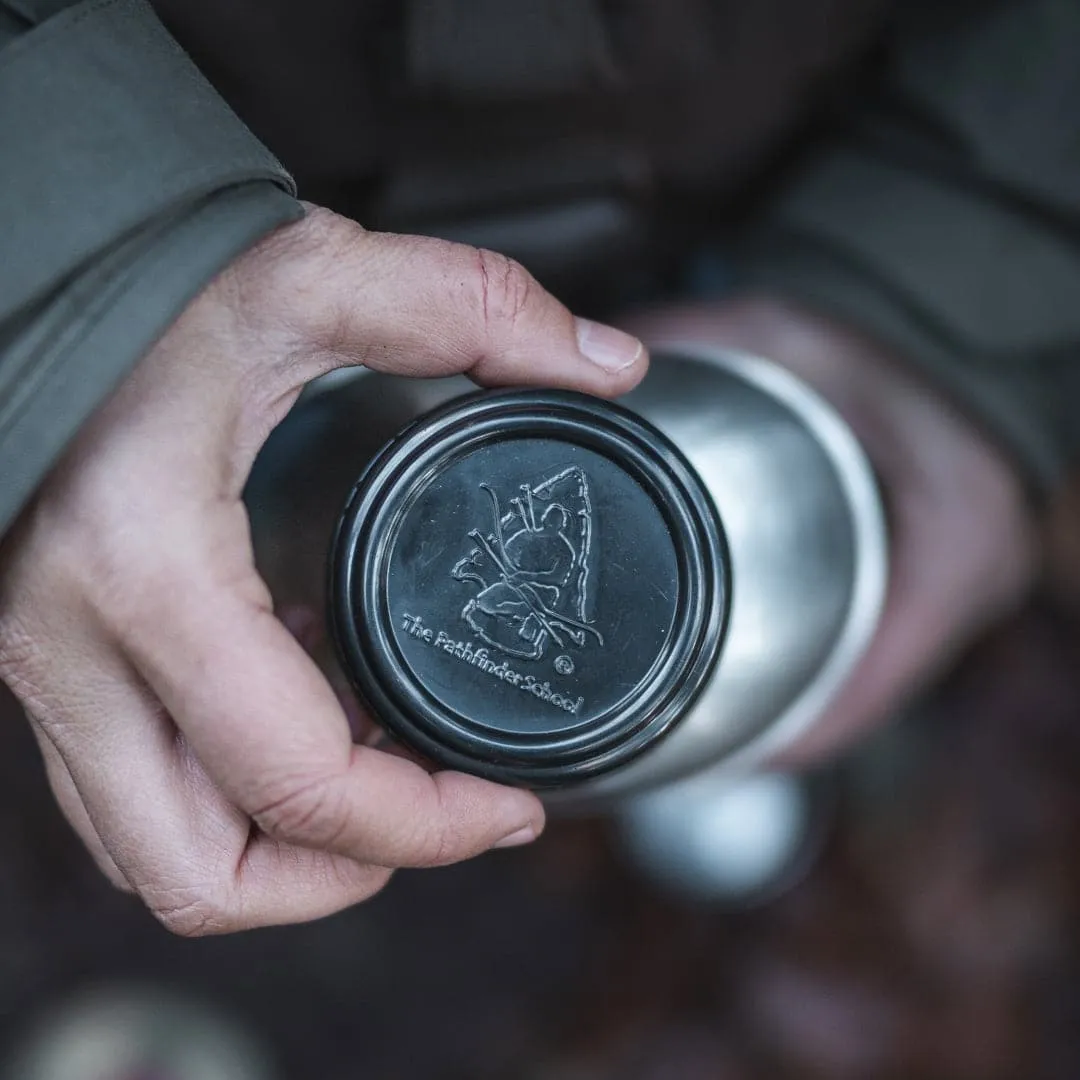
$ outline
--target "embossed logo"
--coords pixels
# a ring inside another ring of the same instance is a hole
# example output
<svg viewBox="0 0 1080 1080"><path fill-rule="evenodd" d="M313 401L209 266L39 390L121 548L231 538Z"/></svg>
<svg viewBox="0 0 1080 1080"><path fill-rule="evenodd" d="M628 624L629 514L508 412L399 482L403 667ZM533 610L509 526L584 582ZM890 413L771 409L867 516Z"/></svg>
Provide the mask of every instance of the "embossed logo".
<svg viewBox="0 0 1080 1080"><path fill-rule="evenodd" d="M503 510L497 493L487 484L481 485L492 505L492 527L485 531L476 528L467 534L475 545L450 571L455 580L476 584L478 592L465 604L460 616L480 639L508 656L529 660L541 659L551 641L562 649L572 646L582 648L590 638L603 647L604 639L587 618L588 592L594 526L588 479L584 471L575 465L532 485L524 484ZM573 671L573 663L567 656L558 657L563 669Z"/></svg>

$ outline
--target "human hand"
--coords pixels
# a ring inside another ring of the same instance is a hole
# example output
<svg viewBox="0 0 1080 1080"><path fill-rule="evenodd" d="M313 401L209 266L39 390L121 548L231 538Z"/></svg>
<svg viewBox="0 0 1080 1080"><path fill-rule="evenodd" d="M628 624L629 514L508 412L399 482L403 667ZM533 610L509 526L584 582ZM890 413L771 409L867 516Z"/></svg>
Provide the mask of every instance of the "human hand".
<svg viewBox="0 0 1080 1080"><path fill-rule="evenodd" d="M1035 567L1034 528L1018 476L1002 454L934 389L885 349L855 331L775 298L748 296L725 302L668 308L629 319L629 327L648 341L699 342L753 353L785 366L833 404L859 438L879 476L889 520L891 570L885 609L876 636L849 681L819 722L774 765L795 767L832 754L890 715L947 667L976 635L1019 603L1030 585Z"/></svg>
<svg viewBox="0 0 1080 1080"><path fill-rule="evenodd" d="M242 490L257 451L308 381L338 366L355 365L420 377L465 372L482 384L556 385L608 396L626 391L643 375L648 360L640 343L624 334L575 319L517 265L495 254L433 240L370 233L326 211L313 209L306 219L278 231L236 262L203 291L79 436L0 549L0 674L26 707L62 810L113 882L138 894L168 929L198 935L316 918L365 899L383 887L394 868L442 865L536 837L544 814L535 796L457 773L429 773L409 759L353 744L345 714L317 667L274 615L268 590L255 570Z"/></svg>

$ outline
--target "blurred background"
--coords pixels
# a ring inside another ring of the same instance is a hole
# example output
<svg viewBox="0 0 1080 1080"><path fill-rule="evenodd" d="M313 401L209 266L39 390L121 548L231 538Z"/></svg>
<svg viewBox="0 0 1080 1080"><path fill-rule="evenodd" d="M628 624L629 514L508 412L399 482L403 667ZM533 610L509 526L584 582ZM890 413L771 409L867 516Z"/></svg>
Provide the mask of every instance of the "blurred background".
<svg viewBox="0 0 1080 1080"><path fill-rule="evenodd" d="M838 766L836 808L819 858L781 896L746 910L680 897L643 878L628 861L611 826L600 821L556 822L533 849L497 853L456 869L401 874L382 895L358 909L313 925L194 942L170 937L134 902L106 886L53 806L33 741L10 699L0 699L0 1043L13 1058L0 1076L22 1080L413 1080L817 1080L1075 1080L1080 1072L1080 484L1051 532L1052 572L1039 601L971 653L944 686ZM108 1043L119 1035L152 1045L156 1066L109 1064ZM66 1065L41 1063L69 1043L78 1047Z"/></svg>

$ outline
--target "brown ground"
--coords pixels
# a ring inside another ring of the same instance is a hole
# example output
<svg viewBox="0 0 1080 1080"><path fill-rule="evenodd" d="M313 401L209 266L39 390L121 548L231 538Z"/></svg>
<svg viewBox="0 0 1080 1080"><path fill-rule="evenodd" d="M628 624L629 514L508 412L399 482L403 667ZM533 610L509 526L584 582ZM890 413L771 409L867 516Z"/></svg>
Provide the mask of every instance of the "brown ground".
<svg viewBox="0 0 1080 1080"><path fill-rule="evenodd" d="M0 1036L8 1037L46 1002L101 980L135 976L185 988L226 1005L261 1031L274 1047L286 1076L300 1080L746 1080L1076 1080L1080 1066L1080 621L1044 604L984 644L918 718L848 767L845 804L827 851L811 876L779 901L756 913L730 914L666 900L626 871L602 824L559 824L531 851L501 853L453 870L402 875L381 897L359 909L313 926L194 942L168 938L134 903L105 887L52 807L31 740L8 702L0 705Z"/></svg>

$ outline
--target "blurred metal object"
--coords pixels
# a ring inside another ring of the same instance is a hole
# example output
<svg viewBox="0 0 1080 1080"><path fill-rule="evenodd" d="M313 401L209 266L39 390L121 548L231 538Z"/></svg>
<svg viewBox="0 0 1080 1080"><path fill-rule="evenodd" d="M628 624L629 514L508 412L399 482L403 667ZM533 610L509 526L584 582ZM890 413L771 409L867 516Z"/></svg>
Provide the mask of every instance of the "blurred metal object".
<svg viewBox="0 0 1080 1080"><path fill-rule="evenodd" d="M45 1013L0 1069L1 1080L274 1080L278 1076L260 1043L203 1003L155 987L116 985L91 989Z"/></svg>
<svg viewBox="0 0 1080 1080"><path fill-rule="evenodd" d="M825 777L766 772L734 780L705 773L628 799L617 813L621 845L634 864L665 891L686 899L721 907L742 909L768 903L795 885L811 869L825 842L836 808L836 786Z"/></svg>
<svg viewBox="0 0 1080 1080"><path fill-rule="evenodd" d="M551 804L573 810L605 804L709 769L712 784L746 774L799 737L816 721L850 674L874 633L883 603L887 572L886 527L877 488L864 452L842 419L809 387L770 361L729 351L672 343L654 349L650 374L623 402L668 434L697 470L714 500L728 538L732 572L732 601L727 638L712 678L690 711L658 746L618 770L546 796ZM325 611L325 558L336 518L353 483L375 452L413 418L474 387L463 378L422 382L346 369L315 383L267 443L247 489L258 563L278 603L306 603Z"/></svg>
<svg viewBox="0 0 1080 1080"><path fill-rule="evenodd" d="M847 679L873 637L884 601L888 566L885 520L877 486L864 452L845 422L807 385L770 361L733 352L674 343L655 349L656 362L645 381L623 400L673 439L702 477L716 504L727 535L732 569L732 606L726 643L712 680L674 734L642 760L593 784L596 794L624 794L710 769L715 777L744 775L798 739L820 716Z"/></svg>

